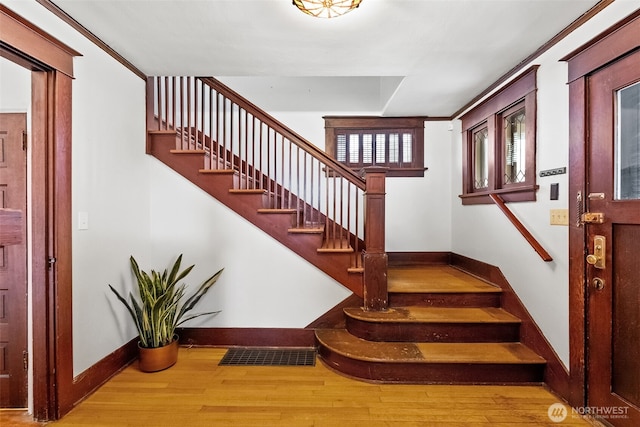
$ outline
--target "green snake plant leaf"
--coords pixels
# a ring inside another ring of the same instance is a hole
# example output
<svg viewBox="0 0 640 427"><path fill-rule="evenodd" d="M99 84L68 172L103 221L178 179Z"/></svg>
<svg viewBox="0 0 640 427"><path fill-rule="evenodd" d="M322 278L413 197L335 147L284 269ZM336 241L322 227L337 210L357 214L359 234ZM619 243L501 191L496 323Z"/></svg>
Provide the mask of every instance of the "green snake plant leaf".
<svg viewBox="0 0 640 427"><path fill-rule="evenodd" d="M119 300L125 305L135 324L138 331L141 346L149 348L167 345L174 339L176 327L182 323L197 317L219 313L219 311L211 311L195 314L185 317L208 291L218 279L224 269L222 269L201 284L193 295L182 303L186 295L186 284L178 284L193 270L194 264L181 271L182 253L169 269L158 272L152 269L148 273L142 270L133 256L130 257L131 268L137 282L139 301L129 292L129 301L110 285L109 287Z"/></svg>

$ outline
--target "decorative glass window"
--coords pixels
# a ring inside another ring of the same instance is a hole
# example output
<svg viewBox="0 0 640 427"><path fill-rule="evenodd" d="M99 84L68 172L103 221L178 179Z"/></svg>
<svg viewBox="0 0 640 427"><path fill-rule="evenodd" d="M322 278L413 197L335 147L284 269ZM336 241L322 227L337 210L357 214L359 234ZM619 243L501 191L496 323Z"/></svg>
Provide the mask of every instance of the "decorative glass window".
<svg viewBox="0 0 640 427"><path fill-rule="evenodd" d="M357 170L370 166L381 166L389 168L387 176L424 176L423 142L424 138L424 117L393 117L389 118L379 117L325 117L326 139L326 152L352 169Z"/></svg>
<svg viewBox="0 0 640 427"><path fill-rule="evenodd" d="M504 157L503 166L503 185L521 183L525 181L526 165L526 155L525 144L526 140L525 129L525 118L526 116L524 106L519 105L516 112L503 114L503 124L504 128L502 141Z"/></svg>
<svg viewBox="0 0 640 427"><path fill-rule="evenodd" d="M536 66L526 71L512 82L461 117L463 130L463 192L460 196L463 204L492 203L489 194L498 194L507 202L535 200L538 187L536 183L535 170Z"/></svg>
<svg viewBox="0 0 640 427"><path fill-rule="evenodd" d="M473 132L474 179L473 186L475 190L484 189L488 187L489 179L489 167L488 163L489 159L488 128L485 126L478 130Z"/></svg>

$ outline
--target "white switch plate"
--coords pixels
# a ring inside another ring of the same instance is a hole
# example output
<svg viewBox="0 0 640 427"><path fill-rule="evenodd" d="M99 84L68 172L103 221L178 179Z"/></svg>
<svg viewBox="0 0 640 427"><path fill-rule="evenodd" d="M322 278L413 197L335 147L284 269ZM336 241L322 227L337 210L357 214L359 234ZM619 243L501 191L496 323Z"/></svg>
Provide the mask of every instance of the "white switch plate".
<svg viewBox="0 0 640 427"><path fill-rule="evenodd" d="M88 212L79 212L78 215L78 229L81 230L85 230L89 229L89 221Z"/></svg>

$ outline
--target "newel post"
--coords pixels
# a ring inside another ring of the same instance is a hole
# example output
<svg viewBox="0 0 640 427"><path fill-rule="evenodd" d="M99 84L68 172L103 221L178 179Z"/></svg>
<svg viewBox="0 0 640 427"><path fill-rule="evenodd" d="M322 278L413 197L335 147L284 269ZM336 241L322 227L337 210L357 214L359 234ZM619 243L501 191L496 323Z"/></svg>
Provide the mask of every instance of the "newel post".
<svg viewBox="0 0 640 427"><path fill-rule="evenodd" d="M388 259L385 250L385 179L388 168L374 166L365 168L363 172L366 182L366 188L364 196L365 216L365 250L363 255L364 277L364 310L377 311L385 310L388 305L387 274Z"/></svg>

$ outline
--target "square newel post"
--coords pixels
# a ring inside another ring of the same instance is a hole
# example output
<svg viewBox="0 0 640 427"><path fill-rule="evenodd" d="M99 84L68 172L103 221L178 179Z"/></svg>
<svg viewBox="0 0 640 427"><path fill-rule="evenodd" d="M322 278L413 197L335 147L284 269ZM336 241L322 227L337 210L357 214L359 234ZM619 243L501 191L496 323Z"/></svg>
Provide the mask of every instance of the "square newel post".
<svg viewBox="0 0 640 427"><path fill-rule="evenodd" d="M366 188L364 196L365 216L365 249L363 257L364 275L364 310L377 311L385 310L388 305L387 274L388 259L385 250L385 181L388 168L373 166L362 169L366 182Z"/></svg>

